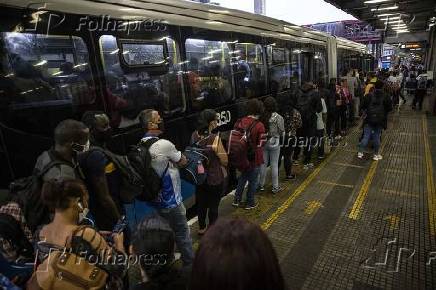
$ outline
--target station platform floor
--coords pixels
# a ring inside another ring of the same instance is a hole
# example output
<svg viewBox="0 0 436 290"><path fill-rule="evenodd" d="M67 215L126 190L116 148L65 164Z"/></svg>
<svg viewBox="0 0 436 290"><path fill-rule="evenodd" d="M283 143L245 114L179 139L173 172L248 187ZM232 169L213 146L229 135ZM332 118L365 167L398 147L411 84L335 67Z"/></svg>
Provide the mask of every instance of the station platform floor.
<svg viewBox="0 0 436 290"><path fill-rule="evenodd" d="M387 130L383 133L381 154L384 160L374 161L369 151L363 160L357 159L357 145L361 131L359 126L352 128L345 139L321 162L312 170L306 172L296 166L297 179L293 181L280 180L285 190L274 196L267 190L256 195L260 207L251 211L231 208L232 196L224 197L220 209L220 215L244 217L259 224L266 231L276 250L288 288L295 289L436 289L436 192L434 182L434 169L436 165L436 118L413 110L406 105L392 113ZM194 241L194 246L198 246L197 224L191 222Z"/></svg>

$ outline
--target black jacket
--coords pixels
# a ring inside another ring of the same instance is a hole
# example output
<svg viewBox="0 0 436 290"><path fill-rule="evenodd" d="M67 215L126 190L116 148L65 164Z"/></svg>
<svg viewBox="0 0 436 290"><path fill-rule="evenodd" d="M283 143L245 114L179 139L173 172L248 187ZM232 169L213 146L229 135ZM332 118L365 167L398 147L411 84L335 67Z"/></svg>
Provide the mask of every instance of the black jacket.
<svg viewBox="0 0 436 290"><path fill-rule="evenodd" d="M316 113L322 112L322 104L321 99L319 95L319 92L314 90L315 89L311 89L306 91L302 91L302 95L298 99L297 104L297 108L301 115L303 121L302 134L305 136L315 136L316 132L316 127L317 117Z"/></svg>
<svg viewBox="0 0 436 290"><path fill-rule="evenodd" d="M392 102L390 98L382 91L384 90L375 90L373 93L369 94L364 97L363 98L361 106L361 110L366 113L367 112L371 110L371 106L374 106L375 101L379 100L379 101L383 103L384 111L384 116L382 119L382 121L374 125L378 125L381 126L386 129L387 127L387 119L388 113L392 111ZM368 116L367 116L364 121L364 125L368 123Z"/></svg>

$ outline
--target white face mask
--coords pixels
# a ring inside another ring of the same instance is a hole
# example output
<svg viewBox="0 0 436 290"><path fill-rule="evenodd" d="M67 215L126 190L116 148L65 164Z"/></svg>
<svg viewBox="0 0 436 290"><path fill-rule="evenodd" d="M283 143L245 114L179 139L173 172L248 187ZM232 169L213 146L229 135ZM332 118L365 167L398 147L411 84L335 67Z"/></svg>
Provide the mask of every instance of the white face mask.
<svg viewBox="0 0 436 290"><path fill-rule="evenodd" d="M85 145L83 145L76 143L72 143L72 150L77 153L83 153L89 151L90 147L90 141L88 140Z"/></svg>
<svg viewBox="0 0 436 290"><path fill-rule="evenodd" d="M86 217L89 212L89 209L88 208L84 208L82 204L82 203L79 202L78 205L81 211L80 213L79 211L78 220L78 224L82 223L82 222Z"/></svg>

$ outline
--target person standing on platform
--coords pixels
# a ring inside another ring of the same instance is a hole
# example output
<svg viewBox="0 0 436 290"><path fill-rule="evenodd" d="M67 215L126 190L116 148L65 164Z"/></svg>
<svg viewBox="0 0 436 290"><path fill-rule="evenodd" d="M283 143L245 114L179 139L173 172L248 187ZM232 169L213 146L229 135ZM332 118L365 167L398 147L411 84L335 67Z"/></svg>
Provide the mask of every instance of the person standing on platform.
<svg viewBox="0 0 436 290"><path fill-rule="evenodd" d="M218 127L217 112L211 109L206 109L200 113L197 129L192 135L190 144L194 144L203 150L209 161L206 168L207 178L205 183L197 187L196 196L199 226L198 234L202 235L207 231L206 218L208 216L209 227L213 225L217 219L219 206L224 188L224 184L225 174L228 163L228 157L220 136L212 132Z"/></svg>
<svg viewBox="0 0 436 290"><path fill-rule="evenodd" d="M365 114L364 125L364 135L358 147L358 158L362 159L364 155L364 151L371 139L373 140L374 152L373 160L375 161L382 160L382 155L380 155L380 139L382 130L387 128L387 116L390 111L392 111L392 101L383 91L384 85L382 81L377 81L375 85L375 91L364 97L362 104L362 110Z"/></svg>
<svg viewBox="0 0 436 290"><path fill-rule="evenodd" d="M263 114L262 121L267 127L267 140L263 150L263 154L264 162L261 167L260 174L260 191L264 191L264 187L266 179L266 173L267 165L269 164L271 169L272 183L272 193L275 194L281 191L282 189L279 185L279 179L278 172L280 152L280 138L282 137L285 130L283 117L277 113L277 102L273 97L269 97L264 101L265 113Z"/></svg>
<svg viewBox="0 0 436 290"><path fill-rule="evenodd" d="M250 160L249 167L240 174L233 204L234 207L239 207L242 200L242 195L248 181L247 198L245 209L250 210L255 209L258 205L254 195L258 186L260 167L264 162L263 157L262 141L265 136L265 125L259 120L263 113L264 109L262 102L256 99L251 99L247 104L247 115L235 124L235 129L240 130L247 130L251 127L250 132L247 132L250 138L250 143L255 145L254 152L254 160Z"/></svg>
<svg viewBox="0 0 436 290"><path fill-rule="evenodd" d="M163 120L157 111L150 109L142 111L139 115L140 123L145 133L143 141L147 141L148 137L159 139L151 145L149 149L152 161L151 166L158 176L162 176L162 188L156 201L150 202L150 205L155 208L158 214L168 221L170 227L174 230L176 244L181 254L181 258L185 267L189 267L192 263L194 257L190 232L186 217L186 210L182 200L181 189L181 181L178 167L186 166L187 162L186 158L181 152L177 150L174 144L167 140L157 138L163 133L164 127Z"/></svg>

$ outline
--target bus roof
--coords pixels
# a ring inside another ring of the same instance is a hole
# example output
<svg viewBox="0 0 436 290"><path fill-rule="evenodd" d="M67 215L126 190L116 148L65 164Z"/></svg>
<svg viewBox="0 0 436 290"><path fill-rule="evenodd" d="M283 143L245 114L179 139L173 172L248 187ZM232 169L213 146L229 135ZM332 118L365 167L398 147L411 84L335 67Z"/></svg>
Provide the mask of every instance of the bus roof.
<svg viewBox="0 0 436 290"><path fill-rule="evenodd" d="M66 13L100 16L109 15L113 18L124 20L158 20L171 25L189 26L221 31L236 32L312 44L327 45L328 39L336 38L326 33L298 26L290 23L265 16L208 4L203 4L190 1L170 0L101 0L97 1L81 0L53 0L43 4L28 0L3 0L2 2L8 6L56 11ZM337 47L365 53L366 49L365 45L336 37Z"/></svg>

